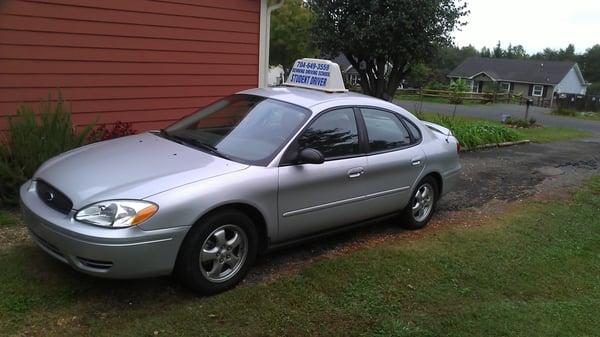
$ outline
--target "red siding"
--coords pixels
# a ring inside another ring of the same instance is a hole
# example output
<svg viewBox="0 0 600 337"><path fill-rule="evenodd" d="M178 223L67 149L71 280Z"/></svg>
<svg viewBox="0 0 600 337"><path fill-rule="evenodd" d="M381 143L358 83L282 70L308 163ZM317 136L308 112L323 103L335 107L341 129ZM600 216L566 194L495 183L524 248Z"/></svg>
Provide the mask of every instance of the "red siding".
<svg viewBox="0 0 600 337"><path fill-rule="evenodd" d="M247 88L256 87L258 83L258 65L260 0L101 0L9 0L0 2L0 130L6 130L6 118L14 114L21 103L37 103L51 93L55 96L58 88L71 105L75 122L80 125L96 121L100 123L112 123L118 120L132 122L138 131L162 127L221 97Z"/></svg>

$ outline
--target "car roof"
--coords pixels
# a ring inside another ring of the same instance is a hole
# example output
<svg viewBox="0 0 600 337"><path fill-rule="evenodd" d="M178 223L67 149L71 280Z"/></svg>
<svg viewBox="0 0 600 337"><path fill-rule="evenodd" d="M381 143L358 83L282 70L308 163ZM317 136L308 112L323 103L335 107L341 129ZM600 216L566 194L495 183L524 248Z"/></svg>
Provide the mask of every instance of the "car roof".
<svg viewBox="0 0 600 337"><path fill-rule="evenodd" d="M336 93L331 93L317 90L294 87L280 86L281 87L259 88L251 89L240 92L240 94L247 94L271 98L291 103L310 109L316 105L327 102L342 101L352 98L356 99L357 98L368 101L373 104L381 104L381 100L361 94L352 92Z"/></svg>

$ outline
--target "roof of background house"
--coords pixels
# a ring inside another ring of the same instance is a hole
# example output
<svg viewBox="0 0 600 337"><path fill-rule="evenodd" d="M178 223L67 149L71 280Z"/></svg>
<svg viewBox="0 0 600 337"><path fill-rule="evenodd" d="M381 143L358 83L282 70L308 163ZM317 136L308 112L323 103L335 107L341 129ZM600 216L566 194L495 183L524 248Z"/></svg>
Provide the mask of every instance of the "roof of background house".
<svg viewBox="0 0 600 337"><path fill-rule="evenodd" d="M352 64L350 62L344 54L340 53L339 55L332 59L330 60L333 62L338 64L343 73L358 73L358 71L357 70L353 68Z"/></svg>
<svg viewBox="0 0 600 337"><path fill-rule="evenodd" d="M544 84L557 84L561 82L567 74L576 64L572 62L566 62L535 60L526 60L504 59L473 57L469 57L447 76L454 77L470 78L479 74L484 73L496 80L511 81Z"/></svg>

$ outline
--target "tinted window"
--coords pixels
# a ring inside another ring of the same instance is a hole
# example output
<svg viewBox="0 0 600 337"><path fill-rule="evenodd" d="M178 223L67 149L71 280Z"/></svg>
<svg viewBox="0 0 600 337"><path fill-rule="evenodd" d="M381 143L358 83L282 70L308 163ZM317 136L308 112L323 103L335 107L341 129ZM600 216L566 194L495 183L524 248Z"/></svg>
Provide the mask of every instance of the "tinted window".
<svg viewBox="0 0 600 337"><path fill-rule="evenodd" d="M405 119L404 118L405 123L410 131L413 137L415 143L420 141L422 137L420 130L411 122Z"/></svg>
<svg viewBox="0 0 600 337"><path fill-rule="evenodd" d="M178 122L166 129L166 135L173 139L197 147L202 150L213 149L216 153L233 160L252 164L265 165L276 153L297 131L309 117L309 111L294 105L262 97L247 95L232 95L221 100Z"/></svg>
<svg viewBox="0 0 600 337"><path fill-rule="evenodd" d="M369 146L370 152L384 151L410 145L411 141L410 134L406 128L395 114L380 110L372 109L361 109L365 123L369 139Z"/></svg>
<svg viewBox="0 0 600 337"><path fill-rule="evenodd" d="M359 142L356 121L352 107L328 112L318 117L300 137L298 141L300 148L313 148L321 151L326 158L354 155L359 153Z"/></svg>

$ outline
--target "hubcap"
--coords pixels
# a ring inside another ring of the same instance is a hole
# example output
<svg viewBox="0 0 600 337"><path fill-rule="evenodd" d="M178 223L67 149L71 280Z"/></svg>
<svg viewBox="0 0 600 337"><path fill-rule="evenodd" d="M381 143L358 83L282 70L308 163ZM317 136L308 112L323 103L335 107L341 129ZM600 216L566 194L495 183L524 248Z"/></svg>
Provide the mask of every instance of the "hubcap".
<svg viewBox="0 0 600 337"><path fill-rule="evenodd" d="M414 219L418 222L424 221L430 214L432 210L435 196L433 188L430 184L424 184L417 190L414 196L412 204L412 211Z"/></svg>
<svg viewBox="0 0 600 337"><path fill-rule="evenodd" d="M228 224L215 229L207 238L204 242L200 253L199 264L201 272L209 281L217 283L224 282L233 277L241 268L245 261L248 247L246 234L241 228L235 225Z"/></svg>

